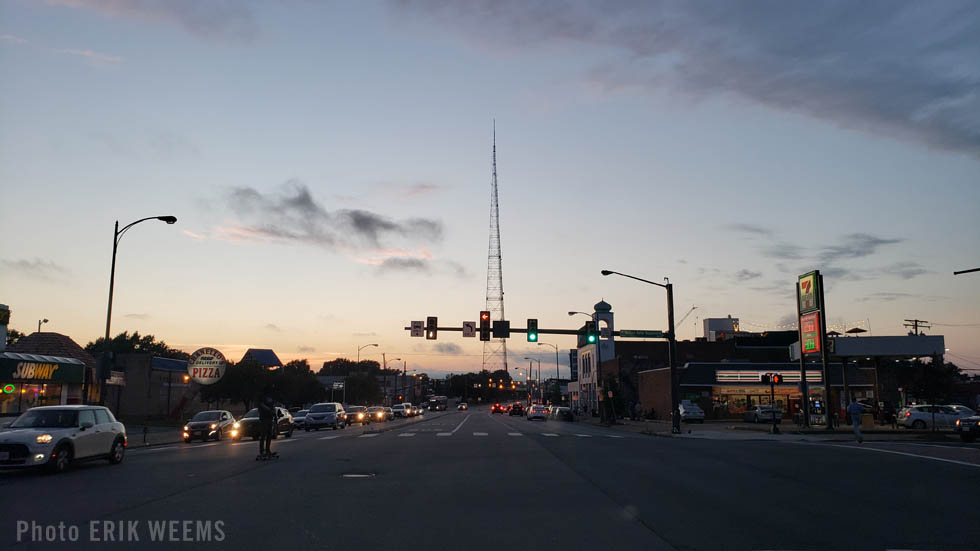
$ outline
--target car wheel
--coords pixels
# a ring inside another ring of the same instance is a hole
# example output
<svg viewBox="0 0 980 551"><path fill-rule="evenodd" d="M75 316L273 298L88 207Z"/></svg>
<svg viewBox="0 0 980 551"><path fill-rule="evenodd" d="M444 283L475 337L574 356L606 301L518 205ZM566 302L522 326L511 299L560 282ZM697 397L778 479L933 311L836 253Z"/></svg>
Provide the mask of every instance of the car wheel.
<svg viewBox="0 0 980 551"><path fill-rule="evenodd" d="M110 450L108 458L109 463L114 465L122 462L124 458L125 451L125 447L121 439L117 439Z"/></svg>
<svg viewBox="0 0 980 551"><path fill-rule="evenodd" d="M57 447L53 455L54 456L46 465L48 472L55 474L65 472L71 465L73 455L70 447L66 445L62 445Z"/></svg>
<svg viewBox="0 0 980 551"><path fill-rule="evenodd" d="M287 438L291 438L293 434L293 429L291 429L286 433L285 437Z"/></svg>
<svg viewBox="0 0 980 551"><path fill-rule="evenodd" d="M192 440L191 438L187 438L182 440L186 443L188 444L192 442Z"/></svg>
<svg viewBox="0 0 980 551"><path fill-rule="evenodd" d="M912 428L915 429L925 429L926 427L926 423L920 419L921 420L915 420L912 424Z"/></svg>

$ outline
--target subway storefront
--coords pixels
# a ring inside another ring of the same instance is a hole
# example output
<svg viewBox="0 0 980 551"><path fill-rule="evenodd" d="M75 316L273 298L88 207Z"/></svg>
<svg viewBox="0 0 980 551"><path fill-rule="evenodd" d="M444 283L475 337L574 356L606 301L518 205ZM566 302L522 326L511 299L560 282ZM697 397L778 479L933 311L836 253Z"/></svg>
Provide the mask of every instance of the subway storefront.
<svg viewBox="0 0 980 551"><path fill-rule="evenodd" d="M5 352L0 356L0 415L17 415L33 407L49 405L75 404L80 403L81 391L84 374L84 363L74 358Z"/></svg>

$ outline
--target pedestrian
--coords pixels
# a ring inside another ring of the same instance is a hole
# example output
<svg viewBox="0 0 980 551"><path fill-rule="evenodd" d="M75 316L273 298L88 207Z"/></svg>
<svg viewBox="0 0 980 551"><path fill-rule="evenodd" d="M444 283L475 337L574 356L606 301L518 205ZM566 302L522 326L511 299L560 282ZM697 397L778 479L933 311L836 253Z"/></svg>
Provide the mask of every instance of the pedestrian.
<svg viewBox="0 0 980 551"><path fill-rule="evenodd" d="M863 443L863 436L861 432L861 419L864 408L856 399L853 395L851 398L851 402L848 406L846 411L851 421L856 440L859 443Z"/></svg>
<svg viewBox="0 0 980 551"><path fill-rule="evenodd" d="M263 390L262 396L258 405L259 414L260 446L260 456L272 456L271 443L275 426L275 404L271 394L271 389L267 385Z"/></svg>
<svg viewBox="0 0 980 551"><path fill-rule="evenodd" d="M638 420L643 420L643 410L641 402L637 402L634 407L635 409L634 413L634 417Z"/></svg>

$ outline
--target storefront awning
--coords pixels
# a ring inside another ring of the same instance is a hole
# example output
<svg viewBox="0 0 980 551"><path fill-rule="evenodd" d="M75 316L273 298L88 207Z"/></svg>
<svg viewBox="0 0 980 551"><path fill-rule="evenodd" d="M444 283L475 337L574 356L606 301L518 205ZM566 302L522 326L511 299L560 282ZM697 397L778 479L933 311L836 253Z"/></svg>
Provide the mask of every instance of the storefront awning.
<svg viewBox="0 0 980 551"><path fill-rule="evenodd" d="M83 383L84 362L73 358L9 352L2 352L0 356L0 381L32 382L43 383L51 382L74 383Z"/></svg>

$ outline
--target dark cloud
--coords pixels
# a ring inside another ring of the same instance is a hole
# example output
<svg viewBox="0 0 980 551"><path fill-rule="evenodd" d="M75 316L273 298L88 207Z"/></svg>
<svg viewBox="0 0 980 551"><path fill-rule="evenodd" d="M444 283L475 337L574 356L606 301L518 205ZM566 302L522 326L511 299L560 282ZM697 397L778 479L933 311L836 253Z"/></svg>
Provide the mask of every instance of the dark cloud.
<svg viewBox="0 0 980 551"><path fill-rule="evenodd" d="M313 347L300 345L296 350L300 353L312 353L316 351L317 350Z"/></svg>
<svg viewBox="0 0 980 551"><path fill-rule="evenodd" d="M44 0L49 4L77 8L90 9L106 16L175 24L180 26L188 32L205 38L235 41L252 41L259 33L252 14L250 3L245 0L210 0L206 1L192 0Z"/></svg>
<svg viewBox="0 0 980 551"><path fill-rule="evenodd" d="M6 271L15 272L27 279L31 279L48 282L55 281L61 281L71 273L68 269L52 261L39 258L35 258L32 260L25 259L15 260L0 260L0 265Z"/></svg>
<svg viewBox="0 0 980 551"><path fill-rule="evenodd" d="M855 233L844 236L838 243L823 248L817 258L822 262L832 262L843 259L851 259L865 257L874 254L881 246L900 243L903 239L887 239L863 233Z"/></svg>
<svg viewBox="0 0 980 551"><path fill-rule="evenodd" d="M452 343L439 343L434 346L434 350L440 354L453 355L459 355L463 353L462 347L456 344Z"/></svg>
<svg viewBox="0 0 980 551"><path fill-rule="evenodd" d="M762 276L761 272L752 271L747 269L742 269L734 274L735 279L740 282L750 281L751 280L756 279Z"/></svg>
<svg viewBox="0 0 980 551"><path fill-rule="evenodd" d="M885 267L880 270L884 274L897 276L899 278L908 280L930 272L919 264L914 262L905 262L899 262Z"/></svg>
<svg viewBox="0 0 980 551"><path fill-rule="evenodd" d="M442 237L442 224L436 220L413 218L401 221L393 220L379 214L361 209L329 211L315 200L307 186L296 180L289 180L277 192L265 194L251 187L239 187L231 189L226 196L228 204L246 226L232 230L231 236L246 239L269 239L302 242L328 248L381 248L386 242L399 239L427 243L439 242Z"/></svg>
<svg viewBox="0 0 980 551"><path fill-rule="evenodd" d="M281 332L281 328L280 327L276 325L271 323L264 324L264 328L270 331L277 332Z"/></svg>
<svg viewBox="0 0 980 551"><path fill-rule="evenodd" d="M151 317L149 314L141 313L132 313L128 314L125 314L123 317L130 319L134 319L143 320L149 319Z"/></svg>
<svg viewBox="0 0 980 551"><path fill-rule="evenodd" d="M688 98L735 97L777 109L801 113L844 127L980 157L980 71L975 60L980 59L980 4L968 0L938 2L824 2L805 5L772 1L688 2L651 2L641 0L600 3L585 1L554 2L549 0L488 0L464 2L437 0L403 0L393 2L401 14L418 14L442 28L454 28L467 39L524 52L531 46L562 47L568 45L592 47L605 61L591 69L585 78L605 90L634 89L650 93L679 92Z"/></svg>
<svg viewBox="0 0 980 551"><path fill-rule="evenodd" d="M891 302L908 298L919 298L919 295L907 293L893 292L878 292L857 298L857 302L867 302L871 301L880 302Z"/></svg>
<svg viewBox="0 0 980 551"><path fill-rule="evenodd" d="M407 257L392 257L384 260L378 267L378 271L382 273L406 271L430 272L430 262L424 259Z"/></svg>
<svg viewBox="0 0 980 551"><path fill-rule="evenodd" d="M725 225L724 228L732 231L751 235L764 236L772 235L772 230L761 226L751 224L739 223Z"/></svg>
<svg viewBox="0 0 980 551"><path fill-rule="evenodd" d="M798 260L803 258L803 250L801 247L785 242L780 242L767 246L762 250L762 254L767 257L783 260Z"/></svg>

